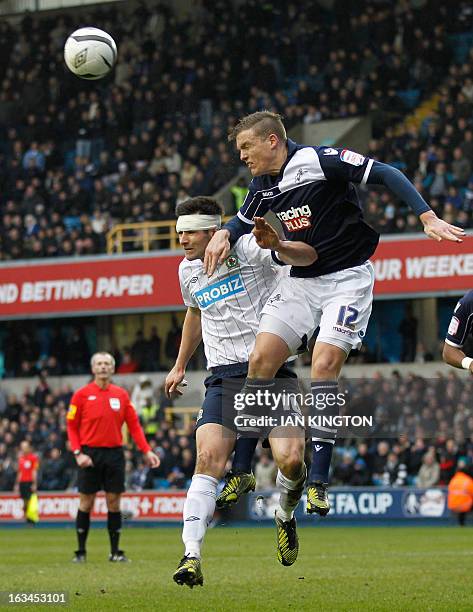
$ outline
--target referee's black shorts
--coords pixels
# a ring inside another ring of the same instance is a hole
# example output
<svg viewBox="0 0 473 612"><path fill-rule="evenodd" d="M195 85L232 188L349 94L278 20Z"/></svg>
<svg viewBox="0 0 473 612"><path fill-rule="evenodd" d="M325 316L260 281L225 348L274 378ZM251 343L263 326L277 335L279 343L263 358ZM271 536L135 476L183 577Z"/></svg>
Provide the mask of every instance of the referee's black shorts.
<svg viewBox="0 0 473 612"><path fill-rule="evenodd" d="M80 493L89 494L93 494L101 490L112 493L122 493L125 489L125 461L124 452L122 447L96 447L82 446L82 452L90 456L93 462L93 467L79 468L78 479L78 488Z"/></svg>

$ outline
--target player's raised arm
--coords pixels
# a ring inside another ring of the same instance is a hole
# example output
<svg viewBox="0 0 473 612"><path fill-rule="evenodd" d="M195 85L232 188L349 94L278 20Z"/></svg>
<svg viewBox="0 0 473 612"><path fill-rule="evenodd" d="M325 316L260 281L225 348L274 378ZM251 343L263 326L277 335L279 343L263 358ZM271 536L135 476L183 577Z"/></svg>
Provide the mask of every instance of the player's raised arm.
<svg viewBox="0 0 473 612"><path fill-rule="evenodd" d="M183 381L187 364L202 340L201 316L199 308L188 307L183 325L181 341L177 358L175 364L167 376L165 382L165 392L168 398L175 394L182 395L177 386Z"/></svg>
<svg viewBox="0 0 473 612"><path fill-rule="evenodd" d="M297 266L308 266L313 264L317 259L317 252L312 246L300 241L291 241L281 240L275 229L261 217L254 217L254 222L255 226L253 232L257 243L260 248L269 249L277 253L279 259L285 264Z"/></svg>
<svg viewBox="0 0 473 612"><path fill-rule="evenodd" d="M431 238L438 241L445 240L461 242L465 232L462 228L449 224L438 217L404 174L388 164L373 160L353 151L345 149L319 148L318 157L322 171L328 180L343 180L355 183L373 185L382 185L389 189L397 198L406 203L419 218L424 227L424 232Z"/></svg>

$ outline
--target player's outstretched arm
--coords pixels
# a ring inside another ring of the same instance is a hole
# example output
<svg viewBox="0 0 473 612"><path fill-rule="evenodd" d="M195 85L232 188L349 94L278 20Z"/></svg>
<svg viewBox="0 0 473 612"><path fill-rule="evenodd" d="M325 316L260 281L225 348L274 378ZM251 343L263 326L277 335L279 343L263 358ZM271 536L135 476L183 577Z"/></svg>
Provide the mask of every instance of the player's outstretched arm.
<svg viewBox="0 0 473 612"><path fill-rule="evenodd" d="M213 235L207 246L205 251L203 265L205 273L210 276L214 273L218 265L223 264L230 251L230 232L226 229L220 229Z"/></svg>
<svg viewBox="0 0 473 612"><path fill-rule="evenodd" d="M279 259L288 265L303 266L308 266L314 263L317 259L317 252L313 247L303 242L299 241L294 242L281 240L275 229L261 217L254 217L255 226L253 232L257 243L260 248L269 249L278 253Z"/></svg>
<svg viewBox="0 0 473 612"><path fill-rule="evenodd" d="M467 367L473 374L473 359L467 357L463 351L459 348L451 345L445 342L442 355L443 361L449 365L458 368L463 369ZM468 365L468 361L464 366L464 360L470 360Z"/></svg>
<svg viewBox="0 0 473 612"><path fill-rule="evenodd" d="M183 394L179 391L178 386L183 380L185 375L185 371L188 363L201 341L202 337L201 317L199 308L188 307L183 326L180 346L177 358L175 364L167 376L165 382L165 393L167 397Z"/></svg>
<svg viewBox="0 0 473 612"><path fill-rule="evenodd" d="M461 242L465 234L464 229L450 224L439 218L430 208L421 195L403 173L397 169L387 164L375 161L372 165L366 184L373 184L384 185L394 193L398 198L406 203L420 219L424 227L424 232L431 238L437 241L446 240L457 242Z"/></svg>
<svg viewBox="0 0 473 612"><path fill-rule="evenodd" d="M428 211L418 216L423 224L425 234L436 241L447 240L457 242L462 242L462 238L465 236L465 232L462 228L452 225L438 217L433 211Z"/></svg>

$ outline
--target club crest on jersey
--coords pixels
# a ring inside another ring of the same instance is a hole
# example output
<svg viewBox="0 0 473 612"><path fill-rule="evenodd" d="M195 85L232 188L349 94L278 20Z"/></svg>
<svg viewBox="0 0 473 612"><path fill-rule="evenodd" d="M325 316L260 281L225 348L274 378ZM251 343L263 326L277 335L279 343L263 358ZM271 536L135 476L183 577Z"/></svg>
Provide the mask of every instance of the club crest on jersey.
<svg viewBox="0 0 473 612"><path fill-rule="evenodd" d="M360 166L364 163L365 159L361 154L351 151L352 150L343 149L340 154L340 159L344 162L356 166Z"/></svg>
<svg viewBox="0 0 473 612"><path fill-rule="evenodd" d="M111 409L116 411L120 410L120 399L118 398L110 398L109 401Z"/></svg>
<svg viewBox="0 0 473 612"><path fill-rule="evenodd" d="M299 183L302 179L302 176L307 173L308 173L308 169L300 168L297 172L295 178L295 183Z"/></svg>
<svg viewBox="0 0 473 612"><path fill-rule="evenodd" d="M276 214L280 221L284 224L288 231L293 232L304 230L312 226L310 219L312 215L309 204L297 207L292 207L288 210Z"/></svg>
<svg viewBox="0 0 473 612"><path fill-rule="evenodd" d="M234 255L230 255L225 261L225 263L228 269L231 269L235 268L239 266L239 262L238 258Z"/></svg>
<svg viewBox="0 0 473 612"><path fill-rule="evenodd" d="M448 330L448 334L450 335L454 335L457 333L459 326L460 321L457 317L453 316L450 322Z"/></svg>

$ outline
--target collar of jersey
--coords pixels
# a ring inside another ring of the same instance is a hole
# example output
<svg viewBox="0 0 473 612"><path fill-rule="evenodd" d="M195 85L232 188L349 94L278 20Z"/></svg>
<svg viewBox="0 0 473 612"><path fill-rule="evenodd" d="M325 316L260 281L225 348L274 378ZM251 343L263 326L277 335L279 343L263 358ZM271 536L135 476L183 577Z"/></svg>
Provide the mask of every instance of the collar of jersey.
<svg viewBox="0 0 473 612"><path fill-rule="evenodd" d="M104 391L108 391L110 388L111 383L109 383L105 389L103 389L94 381L93 380L91 384L92 384L96 387L98 391L102 392Z"/></svg>

